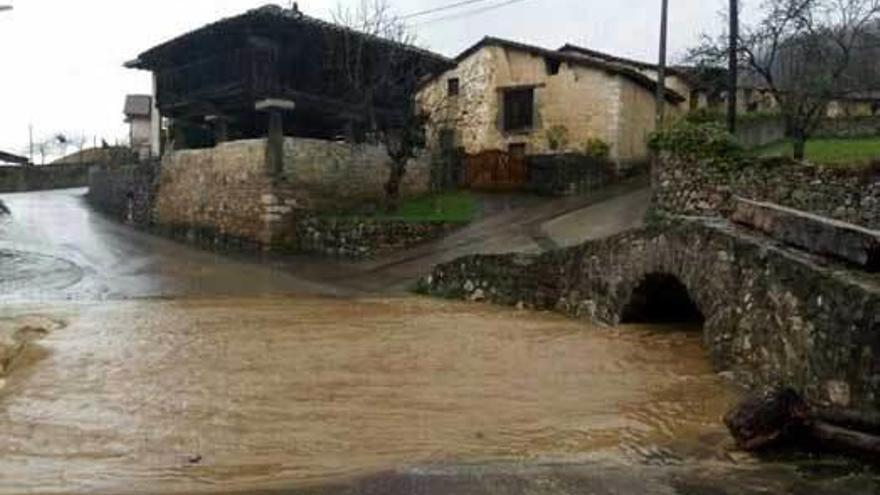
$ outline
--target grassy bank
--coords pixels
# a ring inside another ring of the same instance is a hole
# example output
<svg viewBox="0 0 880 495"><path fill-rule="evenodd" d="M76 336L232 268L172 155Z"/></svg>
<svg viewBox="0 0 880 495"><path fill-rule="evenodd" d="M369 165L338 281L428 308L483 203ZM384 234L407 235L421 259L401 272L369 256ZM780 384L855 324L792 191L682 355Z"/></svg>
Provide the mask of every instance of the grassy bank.
<svg viewBox="0 0 880 495"><path fill-rule="evenodd" d="M880 160L880 137L873 137L869 138L837 139L817 139L809 140L806 144L806 158L810 161L823 164L845 166L853 166L866 165L875 160ZM792 142L784 141L753 150L757 155L765 157L782 156L792 156Z"/></svg>
<svg viewBox="0 0 880 495"><path fill-rule="evenodd" d="M413 222L432 222L469 223L475 218L478 207L477 202L473 195L466 191L455 191L451 192L440 193L407 200L402 203L396 212L379 214L376 218L408 221Z"/></svg>

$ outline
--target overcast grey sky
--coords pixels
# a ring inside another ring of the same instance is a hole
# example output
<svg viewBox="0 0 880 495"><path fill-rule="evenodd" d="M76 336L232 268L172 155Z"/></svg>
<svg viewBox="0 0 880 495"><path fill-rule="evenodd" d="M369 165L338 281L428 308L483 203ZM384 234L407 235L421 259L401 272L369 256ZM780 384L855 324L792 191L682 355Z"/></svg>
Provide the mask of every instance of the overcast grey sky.
<svg viewBox="0 0 880 495"><path fill-rule="evenodd" d="M122 64L154 45L212 21L268 3L268 0L0 0L0 4L12 5L14 10L0 13L0 149L21 153L26 149L29 124L33 124L37 138L60 132L102 137L111 142L127 136L121 112L125 94L150 91L149 74L122 68ZM425 24L416 27L422 45L451 57L487 34L556 49L567 41L616 54L656 61L660 0L524 0L486 13L435 23L430 16L417 19ZM725 0L670 0L670 50L674 56L696 41L701 31L721 32L722 25L717 13ZM298 0L300 11L327 19L337 3L354 4L360 0ZM455 0L389 0L401 15L449 4ZM468 12L484 3L434 16ZM485 5L503 3L507 0L485 0ZM288 5L289 0L275 1Z"/></svg>

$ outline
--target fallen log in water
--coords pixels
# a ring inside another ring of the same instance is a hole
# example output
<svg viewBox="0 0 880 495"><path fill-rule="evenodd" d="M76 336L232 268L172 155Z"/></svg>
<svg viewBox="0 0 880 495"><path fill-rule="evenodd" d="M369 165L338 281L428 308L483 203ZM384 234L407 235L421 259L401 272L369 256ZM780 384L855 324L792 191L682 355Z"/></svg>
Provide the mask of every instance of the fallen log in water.
<svg viewBox="0 0 880 495"><path fill-rule="evenodd" d="M738 447L748 451L756 451L793 444L811 442L828 449L861 452L880 457L880 436L873 434L880 430L880 422L876 416L853 411L812 409L792 388L771 388L749 397L734 408L725 416L724 420Z"/></svg>
<svg viewBox="0 0 880 495"><path fill-rule="evenodd" d="M807 421L809 408L794 390L787 388L772 388L747 398L725 416L724 421L738 446L745 450L754 451L788 442L801 435Z"/></svg>

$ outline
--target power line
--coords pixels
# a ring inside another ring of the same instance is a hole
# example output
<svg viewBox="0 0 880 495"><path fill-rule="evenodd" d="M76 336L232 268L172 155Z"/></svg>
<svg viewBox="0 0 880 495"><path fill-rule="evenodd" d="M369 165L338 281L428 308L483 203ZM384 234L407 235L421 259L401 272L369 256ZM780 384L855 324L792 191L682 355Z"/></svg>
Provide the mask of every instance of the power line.
<svg viewBox="0 0 880 495"><path fill-rule="evenodd" d="M419 24L415 26L423 26L445 21L459 19L469 17L508 6L526 1L527 0L508 0L498 4L475 9L465 12L429 20Z"/></svg>
<svg viewBox="0 0 880 495"><path fill-rule="evenodd" d="M457 8L487 1L489 0L463 0L447 5L433 8L408 14L401 17L400 19L404 20L422 16L440 12Z"/></svg>

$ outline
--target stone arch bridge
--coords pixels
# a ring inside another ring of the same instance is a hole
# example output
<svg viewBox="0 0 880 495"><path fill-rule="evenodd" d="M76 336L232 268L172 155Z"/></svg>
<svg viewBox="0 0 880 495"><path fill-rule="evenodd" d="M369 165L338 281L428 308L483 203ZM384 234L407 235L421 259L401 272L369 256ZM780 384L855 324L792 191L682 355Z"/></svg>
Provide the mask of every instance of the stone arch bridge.
<svg viewBox="0 0 880 495"><path fill-rule="evenodd" d="M667 226L645 228L572 248L535 255L492 255L467 257L439 266L419 284L423 292L439 296L486 301L520 307L557 311L606 324L685 320L703 323L704 343L717 369L731 371L748 385L788 383L817 403L875 411L880 410L880 277L846 264L817 256L720 219L683 219Z"/></svg>

